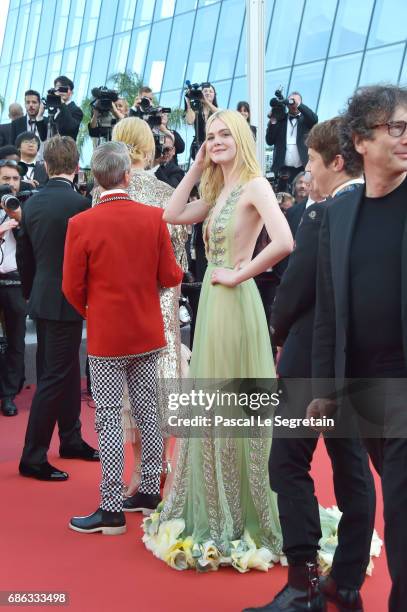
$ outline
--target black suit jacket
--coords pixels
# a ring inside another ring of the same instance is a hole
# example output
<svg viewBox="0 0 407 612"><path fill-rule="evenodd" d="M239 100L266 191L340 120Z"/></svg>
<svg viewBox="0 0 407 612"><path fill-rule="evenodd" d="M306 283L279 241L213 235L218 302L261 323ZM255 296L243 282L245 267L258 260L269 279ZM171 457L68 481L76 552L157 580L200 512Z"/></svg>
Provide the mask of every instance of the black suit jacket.
<svg viewBox="0 0 407 612"><path fill-rule="evenodd" d="M73 101L68 104L62 104L55 120L58 132L62 136L69 136L76 140L81 122L83 118L83 113L80 107L78 107Z"/></svg>
<svg viewBox="0 0 407 612"><path fill-rule="evenodd" d="M273 329L273 342L278 346L284 346L278 365L278 372L282 377L301 378L310 378L312 371L311 363L312 341L316 293L316 284L318 253L318 237L322 219L327 206L326 202L312 204L306 211L296 234L296 246L289 258L288 266L280 282L272 308L271 315L271 325Z"/></svg>
<svg viewBox="0 0 407 612"><path fill-rule="evenodd" d="M27 115L23 116L11 122L10 133L10 144L15 145L15 141L18 135L22 133L27 131ZM45 141L47 137L47 118L43 118L43 120L37 122L37 128L39 136L41 141Z"/></svg>
<svg viewBox="0 0 407 612"><path fill-rule="evenodd" d="M11 123L6 123L8 124L1 124L0 127L0 146L4 146L10 144L11 130Z"/></svg>
<svg viewBox="0 0 407 612"><path fill-rule="evenodd" d="M61 321L77 321L82 319L77 312L66 300L62 292L62 273L65 242L68 220L73 216L89 207L89 201L75 192L68 181L51 178L43 189L34 195L27 201L23 210L21 225L21 230L18 237L16 255L18 268L20 273L24 298L29 299L28 312L34 318L40 318Z"/></svg>
<svg viewBox="0 0 407 612"><path fill-rule="evenodd" d="M269 122L266 133L266 143L269 145L274 145L274 149L272 170L276 173L285 165L286 147L286 134L287 130L288 114L286 113L285 118L273 124ZM309 108L302 103L298 108L301 114L298 118L297 129L297 137L296 141L300 158L304 167L308 160L308 150L305 144L305 140L309 131L318 121L318 116Z"/></svg>
<svg viewBox="0 0 407 612"><path fill-rule="evenodd" d="M175 188L179 185L186 173L172 160L167 164L159 167L155 173L155 176L160 180Z"/></svg>
<svg viewBox="0 0 407 612"><path fill-rule="evenodd" d="M314 397L324 397L335 391L333 379L336 379L336 385L339 390L346 375L346 354L348 350L349 312L350 308L349 281L350 254L353 235L359 209L365 193L364 186L341 196L329 207L322 223L319 241L319 253L316 308L313 341L313 377L320 379L330 379L330 381L316 381L314 392ZM402 317L404 354L407 355L407 222L404 228L402 246L402 302L401 307ZM377 299L387 299L378 289ZM379 286L379 279L372 277L371 282Z"/></svg>
<svg viewBox="0 0 407 612"><path fill-rule="evenodd" d="M286 217L287 221L292 233L294 239L296 237L296 233L306 208L307 198L294 205L287 210ZM274 271L277 277L281 279L286 270L290 256L287 256L273 267L273 271Z"/></svg>

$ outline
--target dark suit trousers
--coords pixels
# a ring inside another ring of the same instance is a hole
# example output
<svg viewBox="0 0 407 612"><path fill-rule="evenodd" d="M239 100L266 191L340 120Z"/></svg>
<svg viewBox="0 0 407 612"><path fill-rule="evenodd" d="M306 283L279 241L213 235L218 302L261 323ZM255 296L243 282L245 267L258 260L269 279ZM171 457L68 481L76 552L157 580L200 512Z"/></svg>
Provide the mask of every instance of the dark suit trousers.
<svg viewBox="0 0 407 612"><path fill-rule="evenodd" d="M325 444L332 464L335 494L338 506L342 513L338 529L338 544L334 557L331 575L340 586L348 588L359 589L363 582L370 557L370 545L374 526L375 508L375 492L373 478L369 468L367 452L359 438L334 438L325 437ZM278 494L278 505L283 537L283 549L290 565L302 565L309 561L314 561L317 555L321 533L318 502L315 496L314 484L309 472L318 437L306 438L273 438L269 467L271 488ZM282 405L280 412L284 417L303 416L311 394L310 381L303 379L304 389L289 401L290 410ZM301 396L301 406L293 407L292 401ZM289 386L286 394L289 398Z"/></svg>
<svg viewBox="0 0 407 612"><path fill-rule="evenodd" d="M21 286L3 285L0 288L0 308L3 312L4 316L7 340L7 350L3 361L5 365L0 374L0 398L14 398L19 392L24 384L25 374L24 360L25 356L26 304L21 291Z"/></svg>
<svg viewBox="0 0 407 612"><path fill-rule="evenodd" d="M349 359L348 375L353 378L374 378L376 384L372 388L353 396L351 402L359 416L360 429L373 464L381 477L384 505L384 514L385 528L384 535L389 571L392 581L392 587L389 603L389 612L404 612L407 608L407 526L406 522L407 510L407 442L406 429L407 414L406 405L407 370L401 348L399 351L380 351L375 354L370 351L364 354L352 353ZM377 431L383 425L383 437ZM374 432L375 437L368 437L370 430ZM397 379L390 382L385 380L390 378Z"/></svg>
<svg viewBox="0 0 407 612"><path fill-rule="evenodd" d="M81 402L79 352L82 332L82 321L54 321L42 319L37 319L37 389L32 402L30 414L22 457L23 462L30 465L37 465L47 461L47 454L56 422L58 422L60 441L60 448L79 448L82 442L81 434L80 413Z"/></svg>

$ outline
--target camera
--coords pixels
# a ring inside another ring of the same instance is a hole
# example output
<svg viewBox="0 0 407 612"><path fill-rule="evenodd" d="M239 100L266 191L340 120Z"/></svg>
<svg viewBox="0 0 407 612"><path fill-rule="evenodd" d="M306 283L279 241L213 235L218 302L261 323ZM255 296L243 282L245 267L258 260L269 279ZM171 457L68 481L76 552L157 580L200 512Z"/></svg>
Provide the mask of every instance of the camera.
<svg viewBox="0 0 407 612"><path fill-rule="evenodd" d="M282 91L282 87L281 87L275 91L275 97L272 98L269 103L271 108L270 116L274 118L278 121L284 119L286 112L286 107L296 103L295 102L294 98L284 98Z"/></svg>
<svg viewBox="0 0 407 612"><path fill-rule="evenodd" d="M200 84L196 83L192 84L189 80L185 81L187 87L185 97L189 99L192 110L196 112L200 110L204 97L202 89L205 87L210 87L210 83L205 82Z"/></svg>
<svg viewBox="0 0 407 612"><path fill-rule="evenodd" d="M118 94L115 90L111 90L104 86L96 87L91 90L91 93L94 99L91 103L91 105L94 109L98 110L100 114L107 114L112 111L112 102L116 102L118 99Z"/></svg>
<svg viewBox="0 0 407 612"><path fill-rule="evenodd" d="M27 190L21 191L14 195L10 186L6 184L3 185L0 185L0 196L1 202L7 210L15 211L32 195L38 191L36 190Z"/></svg>
<svg viewBox="0 0 407 612"><path fill-rule="evenodd" d="M65 86L61 86L58 88L52 88L48 90L46 97L42 98L43 103L45 108L50 112L55 114L57 110L61 107L62 103L61 97L55 92L67 93L69 88Z"/></svg>

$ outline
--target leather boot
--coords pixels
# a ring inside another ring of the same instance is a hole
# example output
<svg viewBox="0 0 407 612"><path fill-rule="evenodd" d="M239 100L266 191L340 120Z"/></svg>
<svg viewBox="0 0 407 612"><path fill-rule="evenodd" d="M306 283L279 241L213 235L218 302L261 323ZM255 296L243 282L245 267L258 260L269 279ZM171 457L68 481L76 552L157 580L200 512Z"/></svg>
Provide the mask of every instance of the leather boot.
<svg viewBox="0 0 407 612"><path fill-rule="evenodd" d="M319 591L319 580L316 563L309 562L302 566L289 566L288 573L288 583L276 596L273 601L263 607L253 608L247 608L242 612L326 612L326 603L324 598Z"/></svg>
<svg viewBox="0 0 407 612"><path fill-rule="evenodd" d="M336 584L336 583L332 577L328 575L320 578L320 591L328 601L333 603L340 612L363 612L364 609L362 600L359 589L351 589L342 587Z"/></svg>

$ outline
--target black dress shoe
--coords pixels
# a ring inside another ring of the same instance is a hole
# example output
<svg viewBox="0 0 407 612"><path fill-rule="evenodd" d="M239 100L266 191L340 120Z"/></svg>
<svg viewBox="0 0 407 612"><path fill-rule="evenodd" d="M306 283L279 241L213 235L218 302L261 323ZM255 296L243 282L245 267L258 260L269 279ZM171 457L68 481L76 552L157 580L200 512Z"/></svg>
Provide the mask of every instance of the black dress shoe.
<svg viewBox="0 0 407 612"><path fill-rule="evenodd" d="M66 459L80 459L90 461L100 461L99 451L93 448L88 444L84 440L81 446L77 448L60 448L60 457Z"/></svg>
<svg viewBox="0 0 407 612"><path fill-rule="evenodd" d="M255 608L247 608L242 612L326 612L327 609L325 600L319 591L318 586L318 575L315 563L309 563L303 566L289 566L288 583L276 596L273 601L261 607Z"/></svg>
<svg viewBox="0 0 407 612"><path fill-rule="evenodd" d="M1 401L1 410L4 416L14 416L18 414L18 410L13 400L13 398L6 398Z"/></svg>
<svg viewBox="0 0 407 612"><path fill-rule="evenodd" d="M334 604L340 612L363 612L363 602L359 590L340 587L336 584L335 580L328 575L320 578L320 591L328 601Z"/></svg>
<svg viewBox="0 0 407 612"><path fill-rule="evenodd" d="M19 467L19 472L22 476L29 477L44 481L66 481L69 477L67 473L56 468L47 462L39 465L30 465L20 462Z"/></svg>
<svg viewBox="0 0 407 612"><path fill-rule="evenodd" d="M162 500L160 494L147 494L139 492L136 492L133 496L126 498L123 503L123 508L124 512L135 512L139 511L144 513L143 514L147 516L153 512Z"/></svg>
<svg viewBox="0 0 407 612"><path fill-rule="evenodd" d="M123 512L117 512L105 511L100 508L91 515L81 517L74 517L70 520L69 527L71 529L83 533L93 533L100 532L105 535L119 535L126 532L126 524L125 517Z"/></svg>

